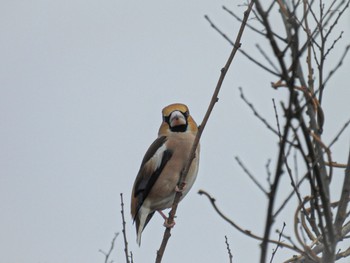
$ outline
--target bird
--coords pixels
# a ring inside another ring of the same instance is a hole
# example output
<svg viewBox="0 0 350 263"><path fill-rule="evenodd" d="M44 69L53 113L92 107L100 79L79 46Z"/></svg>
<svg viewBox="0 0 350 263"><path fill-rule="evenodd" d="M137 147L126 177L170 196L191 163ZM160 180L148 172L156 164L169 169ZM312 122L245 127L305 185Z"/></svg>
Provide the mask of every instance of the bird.
<svg viewBox="0 0 350 263"><path fill-rule="evenodd" d="M178 187L181 172L189 158L190 152L198 130L198 126L190 114L187 105L180 103L174 103L163 108L162 113L162 122L158 132L158 137L149 147L141 163L140 168L133 185L131 200L131 213L136 227L137 241L138 245L141 245L141 233L157 210L165 220L164 226L171 227L175 224L167 225L167 219L162 210L166 209L171 207L177 191L180 191ZM191 163L182 192L181 200L189 191L193 185L197 176L198 171L200 147L198 143L194 158Z"/></svg>

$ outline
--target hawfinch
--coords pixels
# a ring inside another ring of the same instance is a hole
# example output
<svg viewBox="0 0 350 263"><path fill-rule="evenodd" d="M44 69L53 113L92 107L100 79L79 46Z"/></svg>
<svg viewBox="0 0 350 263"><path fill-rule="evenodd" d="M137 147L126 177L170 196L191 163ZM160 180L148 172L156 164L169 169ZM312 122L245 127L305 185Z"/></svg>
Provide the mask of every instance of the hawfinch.
<svg viewBox="0 0 350 263"><path fill-rule="evenodd" d="M180 174L186 163L198 129L195 122L189 113L188 107L183 104L171 104L163 109L162 113L163 121L159 129L158 137L151 145L147 151L143 159L138 173L133 186L131 201L131 213L133 218L136 223L137 243L141 245L141 235L143 230L154 214L156 210L166 219L161 211L172 206L175 195L178 190L177 184L179 183ZM191 188L196 178L198 170L199 154L199 145L196 150L195 158L193 160L186 178L186 182L181 199L186 195Z"/></svg>

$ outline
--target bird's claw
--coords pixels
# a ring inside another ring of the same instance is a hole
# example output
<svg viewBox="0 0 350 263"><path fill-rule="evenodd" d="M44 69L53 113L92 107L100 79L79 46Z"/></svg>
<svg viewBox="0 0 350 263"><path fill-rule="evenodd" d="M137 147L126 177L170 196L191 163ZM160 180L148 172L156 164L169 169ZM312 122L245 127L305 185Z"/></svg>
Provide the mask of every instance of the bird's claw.
<svg viewBox="0 0 350 263"><path fill-rule="evenodd" d="M182 185L180 187L177 185L176 184L175 191L176 192L183 192L184 191L186 187L186 183L184 182L180 184Z"/></svg>
<svg viewBox="0 0 350 263"><path fill-rule="evenodd" d="M165 221L163 225L165 226L163 227L170 228L174 227L176 223L175 223L174 219L171 223L168 222L168 218L161 210L157 210L160 215L162 216Z"/></svg>
<svg viewBox="0 0 350 263"><path fill-rule="evenodd" d="M165 221L163 225L164 227L169 228L173 228L175 225L176 224L175 221L173 221L170 223L169 224L168 219L169 218L165 219Z"/></svg>

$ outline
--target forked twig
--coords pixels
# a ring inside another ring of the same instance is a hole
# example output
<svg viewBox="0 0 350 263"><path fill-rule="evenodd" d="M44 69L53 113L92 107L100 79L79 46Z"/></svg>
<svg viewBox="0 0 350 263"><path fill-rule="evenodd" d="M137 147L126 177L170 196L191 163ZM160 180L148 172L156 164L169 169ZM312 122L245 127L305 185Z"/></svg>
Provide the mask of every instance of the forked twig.
<svg viewBox="0 0 350 263"><path fill-rule="evenodd" d="M111 254L114 248L115 243L117 236L118 238L119 233L115 233L113 239L112 239L110 248L108 252L104 252L104 251L100 249L99 252L103 254L105 257L105 261L103 262L108 263L112 263L113 261L114 260L108 261Z"/></svg>
<svg viewBox="0 0 350 263"><path fill-rule="evenodd" d="M280 244L276 244L276 248L273 251L270 261L270 263L272 263L275 255L277 252L280 246ZM284 229L286 225L284 221L282 229L279 233L279 236L278 241L281 242L281 237L282 239Z"/></svg>
<svg viewBox="0 0 350 263"><path fill-rule="evenodd" d="M278 77L280 74L272 70L255 59L250 55L242 49L237 50L240 52L248 59L258 66L262 68L266 71ZM208 15L204 15L205 19L209 22L210 26L221 35L224 39L230 43L230 45L234 46L235 44L228 36L215 25L209 17Z"/></svg>

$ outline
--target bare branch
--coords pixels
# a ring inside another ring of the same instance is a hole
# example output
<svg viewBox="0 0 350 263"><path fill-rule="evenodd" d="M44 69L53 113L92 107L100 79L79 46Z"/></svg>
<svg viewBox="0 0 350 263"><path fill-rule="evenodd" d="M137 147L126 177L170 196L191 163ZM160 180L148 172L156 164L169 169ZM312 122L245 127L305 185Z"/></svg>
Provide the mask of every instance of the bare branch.
<svg viewBox="0 0 350 263"><path fill-rule="evenodd" d="M230 246L228 242L227 236L225 234L225 242L229 258L229 262L232 263L233 261L232 262L233 256L231 252Z"/></svg>
<svg viewBox="0 0 350 263"><path fill-rule="evenodd" d="M235 159L239 165L248 176L261 191L267 196L268 196L268 193L258 181L249 171L241 161L237 155L235 158Z"/></svg>
<svg viewBox="0 0 350 263"><path fill-rule="evenodd" d="M112 260L109 261L109 257L111 256L112 251L113 251L116 239L118 237L119 233L115 233L113 239L112 239L110 248L108 252L104 252L104 251L100 249L99 252L103 254L105 257L105 261L103 262L107 263L111 263L114 261Z"/></svg>
<svg viewBox="0 0 350 263"><path fill-rule="evenodd" d="M270 263L272 263L275 255L277 252L280 246L280 244L277 244L275 249L273 251L270 261ZM284 222L283 225L282 229L279 233L278 243L279 242L281 242L281 238L283 234L284 229L286 225Z"/></svg>
<svg viewBox="0 0 350 263"><path fill-rule="evenodd" d="M215 199L208 194L208 193L203 190L199 190L197 194L204 195L205 195L209 200L214 209L220 216L222 218L240 232L252 238L262 241L264 237L261 237L253 233L249 230L246 230L242 228L237 224L222 213L218 208L215 203ZM281 247L285 247L294 251L296 251L299 253L303 253L302 250L297 247L293 245L291 245L278 241L269 239L268 242L270 243L277 244Z"/></svg>
<svg viewBox="0 0 350 263"><path fill-rule="evenodd" d="M345 58L350 48L350 45L347 45L342 56L341 57L338 63L334 68L334 69L331 70L326 78L323 83L323 87L324 86L328 83L329 80L334 74L342 65Z"/></svg>
<svg viewBox="0 0 350 263"><path fill-rule="evenodd" d="M222 6L223 10L224 10L229 14L235 18L238 22L242 23L242 19L232 11L225 6ZM262 31L257 29L248 23L247 24L246 26L253 31L258 34L262 36L264 36L264 32L263 34Z"/></svg>
<svg viewBox="0 0 350 263"><path fill-rule="evenodd" d="M121 203L121 208L122 222L123 228L122 233L123 231L124 244L124 248L126 263L130 263L129 257L128 244L126 232L126 224L124 214L124 208L123 195L124 194L120 193Z"/></svg>
<svg viewBox="0 0 350 263"><path fill-rule="evenodd" d="M341 39L344 32L345 31L341 31L340 36L339 34L338 38L335 39L332 44L328 49L324 55L324 59L326 59L326 58L332 49L334 49L335 46L337 42Z"/></svg>
<svg viewBox="0 0 350 263"><path fill-rule="evenodd" d="M271 187L271 176L272 174L270 169L271 159L268 159L268 160L265 166L267 174L267 181L270 187Z"/></svg>
<svg viewBox="0 0 350 263"><path fill-rule="evenodd" d="M270 58L260 46L259 44L254 45L256 46L259 51L262 55L267 61L275 71L276 72L280 71L279 70L277 67Z"/></svg>
<svg viewBox="0 0 350 263"><path fill-rule="evenodd" d="M341 197L339 203L334 225L336 233L339 239L341 236L341 232L344 221L345 221L347 208L350 196L350 150L348 160L347 167L345 171L343 186Z"/></svg>
<svg viewBox="0 0 350 263"><path fill-rule="evenodd" d="M240 96L242 99L249 107L253 112L256 117L262 122L266 125L266 127L274 133L274 134L279 135L277 131L269 124L265 118L263 118L255 108L253 104L248 101L244 95L243 91L241 87L239 87L240 95Z"/></svg>
<svg viewBox="0 0 350 263"><path fill-rule="evenodd" d="M344 5L343 9L339 11L338 15L333 23L330 27L326 35L325 36L325 41L328 38L334 28L337 24L339 20L342 16L345 11L349 6L350 2L350 0L348 0L346 4ZM345 2L344 0L343 3Z"/></svg>
<svg viewBox="0 0 350 263"><path fill-rule="evenodd" d="M237 50L240 52L247 58L258 66L270 73L276 76L279 76L280 74L275 72L264 65L255 59L242 49L240 48ZM209 22L210 26L221 35L224 39L230 43L230 45L234 46L234 42L224 33L215 25L209 17L208 15L204 15L205 19Z"/></svg>
<svg viewBox="0 0 350 263"><path fill-rule="evenodd" d="M180 199L182 195L182 191L186 177L191 165L193 158L194 160L196 150L202 133L204 129L216 102L218 101L218 95L226 75L228 71L238 49L240 48L241 44L240 42L248 19L251 10L253 6L253 1L251 1L248 6L246 11L244 13L244 18L237 36L234 46L228 59L225 65L221 70L221 73L210 103L207 111L199 128L191 150L189 157L186 164L181 173L180 178L178 185L180 190L176 193L171 211L170 210L168 221L169 225L173 223L176 212ZM156 263L160 263L162 259L167 243L171 235L171 228L166 228L160 248L157 252Z"/></svg>
<svg viewBox="0 0 350 263"><path fill-rule="evenodd" d="M310 263L305 256L306 255L301 255L299 256L295 256L292 258L286 261L286 262L303 263ZM325 247L323 243L319 243L312 249L312 253L317 254L315 255L319 254L324 251ZM343 226L341 233L341 236L346 236L350 231L350 221ZM335 258L338 259L342 257L346 257L350 255L348 253L347 255L349 249L348 248L345 252L344 250L344 254L340 253L338 254L342 254Z"/></svg>
<svg viewBox="0 0 350 263"><path fill-rule="evenodd" d="M330 147L336 142L347 127L350 123L350 118L344 125L340 131L339 131L335 137L331 142L328 147L328 148L332 148Z"/></svg>

